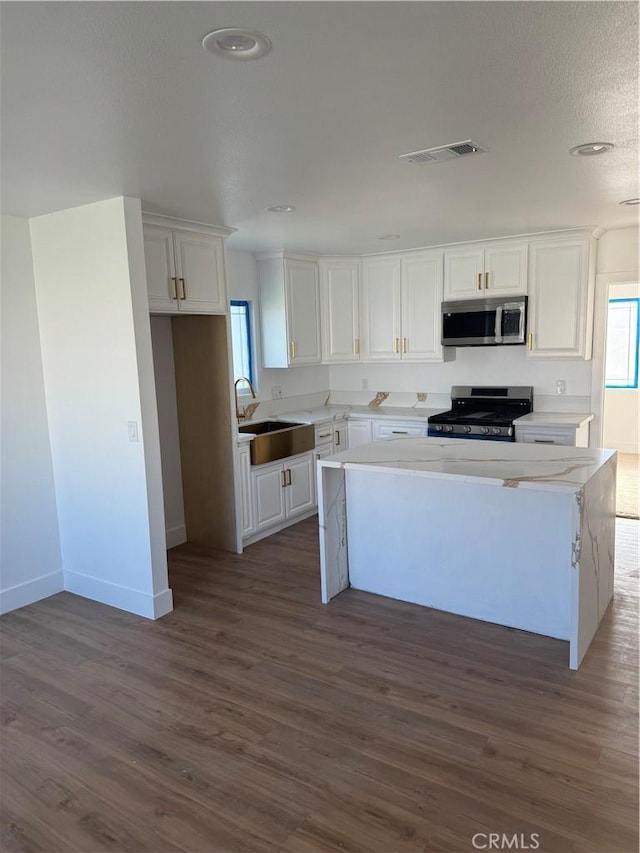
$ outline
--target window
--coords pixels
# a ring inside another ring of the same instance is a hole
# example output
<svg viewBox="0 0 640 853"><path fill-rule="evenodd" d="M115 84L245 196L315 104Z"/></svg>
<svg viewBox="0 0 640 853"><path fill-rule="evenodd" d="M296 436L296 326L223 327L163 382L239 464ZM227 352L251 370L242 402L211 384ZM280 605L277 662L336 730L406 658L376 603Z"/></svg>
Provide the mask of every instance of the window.
<svg viewBox="0 0 640 853"><path fill-rule="evenodd" d="M639 332L638 324L640 299L636 298L609 299L608 313L606 364L605 370L606 374L605 382L606 388L638 388L638 366Z"/></svg>
<svg viewBox="0 0 640 853"><path fill-rule="evenodd" d="M230 304L233 362L234 381L242 377L248 378L255 387L255 379L253 371L251 336L250 305L248 301L232 300ZM238 386L239 393L249 393L245 382Z"/></svg>

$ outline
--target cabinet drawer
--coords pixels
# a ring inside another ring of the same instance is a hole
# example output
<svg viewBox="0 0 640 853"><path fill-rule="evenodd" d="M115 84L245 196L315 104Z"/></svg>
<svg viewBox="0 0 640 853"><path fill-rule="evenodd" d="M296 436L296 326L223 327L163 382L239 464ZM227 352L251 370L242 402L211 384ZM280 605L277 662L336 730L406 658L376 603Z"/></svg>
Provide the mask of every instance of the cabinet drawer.
<svg viewBox="0 0 640 853"><path fill-rule="evenodd" d="M539 430L529 430L516 428L516 438L518 442L542 444L548 444L568 446L575 446L575 430L559 430L555 431Z"/></svg>
<svg viewBox="0 0 640 853"><path fill-rule="evenodd" d="M426 432L426 427L416 423L408 423L384 421L374 421L373 426L373 441L387 437L418 436L425 436Z"/></svg>
<svg viewBox="0 0 640 853"><path fill-rule="evenodd" d="M315 425L315 443L316 447L333 442L333 422L328 424L320 425Z"/></svg>

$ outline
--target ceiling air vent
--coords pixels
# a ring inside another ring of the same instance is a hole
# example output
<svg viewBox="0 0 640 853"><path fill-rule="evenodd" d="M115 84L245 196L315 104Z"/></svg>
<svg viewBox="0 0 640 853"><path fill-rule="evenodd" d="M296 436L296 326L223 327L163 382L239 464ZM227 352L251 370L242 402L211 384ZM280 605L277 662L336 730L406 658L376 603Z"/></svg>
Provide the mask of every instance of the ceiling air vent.
<svg viewBox="0 0 640 853"><path fill-rule="evenodd" d="M464 141L401 155L399 155L399 159L419 165L450 160L469 155L481 153L485 153L486 150L469 139Z"/></svg>

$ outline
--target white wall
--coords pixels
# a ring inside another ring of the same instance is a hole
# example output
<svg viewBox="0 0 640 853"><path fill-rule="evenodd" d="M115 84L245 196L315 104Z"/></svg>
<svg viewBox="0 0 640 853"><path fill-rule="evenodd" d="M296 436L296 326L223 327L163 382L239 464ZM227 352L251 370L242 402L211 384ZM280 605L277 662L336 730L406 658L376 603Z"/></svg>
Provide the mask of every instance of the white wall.
<svg viewBox="0 0 640 853"><path fill-rule="evenodd" d="M605 389L604 400L604 410L603 443L605 447L616 449L623 452L639 454L640 450L639 418L640 396L638 389L610 389ZM640 284L611 284L609 288L609 299L628 298L640 298Z"/></svg>
<svg viewBox="0 0 640 853"><path fill-rule="evenodd" d="M46 397L66 589L154 619L172 609L164 545L160 457L143 250L140 205L138 200L118 198L31 219L30 223ZM128 441L128 421L137 423L141 440L133 443Z"/></svg>
<svg viewBox="0 0 640 853"><path fill-rule="evenodd" d="M615 229L605 232L599 240L596 267L597 274L636 271L640 269L640 231L637 226L632 228Z"/></svg>
<svg viewBox="0 0 640 853"><path fill-rule="evenodd" d="M591 369L590 362L528 359L525 346L504 347L456 348L456 360L443 363L431 364L398 363L383 365L368 364L352 365L333 365L330 370L330 386L332 392L361 392L363 379L368 380L368 395L371 399L377 391L427 393L427 403L438 407L445 405L453 385L528 385L534 386L534 406L536 410L585 412L590 410ZM556 395L556 382L559 378L566 380L567 396Z"/></svg>
<svg viewBox="0 0 640 853"><path fill-rule="evenodd" d="M301 366L293 368L273 369L263 369L262 364L261 339L259 324L258 282L257 265L254 255L248 252L226 251L227 286L229 299L247 300L252 304L254 363L257 367L257 381L256 394L259 401L271 401L271 390L273 386L280 386L283 391L283 398L293 398L321 392L328 392L329 384L329 369L325 366ZM259 411L255 417L261 416Z"/></svg>
<svg viewBox="0 0 640 853"><path fill-rule="evenodd" d="M170 548L187 541L184 511L176 390L171 318L167 316L151 316L151 329L160 439L166 534L166 546Z"/></svg>
<svg viewBox="0 0 640 853"><path fill-rule="evenodd" d="M63 576L51 453L49 440L29 228L28 220L2 216L1 351L2 406L1 411L1 553L0 612L11 610L63 590Z"/></svg>

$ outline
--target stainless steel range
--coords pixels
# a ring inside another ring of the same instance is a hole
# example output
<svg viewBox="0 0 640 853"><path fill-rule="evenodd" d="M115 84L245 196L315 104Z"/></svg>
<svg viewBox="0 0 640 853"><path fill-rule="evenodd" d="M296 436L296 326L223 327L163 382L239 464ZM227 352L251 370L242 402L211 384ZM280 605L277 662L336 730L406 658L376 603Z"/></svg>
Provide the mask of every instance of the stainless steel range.
<svg viewBox="0 0 640 853"><path fill-rule="evenodd" d="M514 420L533 411L533 388L529 386L495 387L479 386L453 386L451 394L452 400L451 410L428 418L428 436L437 437L508 441L515 441Z"/></svg>

